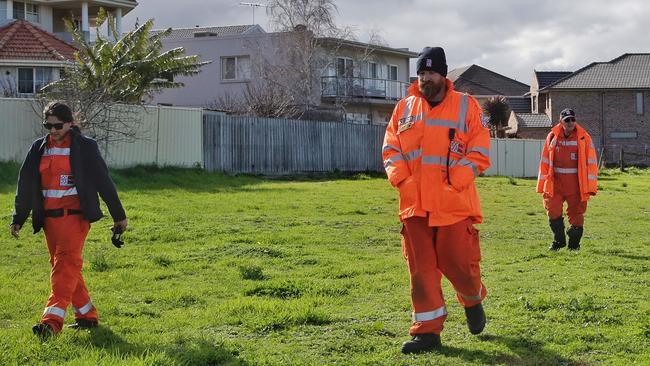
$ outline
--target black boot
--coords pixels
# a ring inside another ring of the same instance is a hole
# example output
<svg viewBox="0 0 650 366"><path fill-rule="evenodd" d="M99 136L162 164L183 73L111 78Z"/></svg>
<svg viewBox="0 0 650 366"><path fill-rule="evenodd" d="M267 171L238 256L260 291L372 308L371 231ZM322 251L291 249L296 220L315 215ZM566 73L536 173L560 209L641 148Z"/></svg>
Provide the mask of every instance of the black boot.
<svg viewBox="0 0 650 366"><path fill-rule="evenodd" d="M567 230L567 234L569 238L568 247L569 250L579 250L580 248L580 241L583 234L583 227L579 226L573 226L573 225Z"/></svg>
<svg viewBox="0 0 650 366"><path fill-rule="evenodd" d="M78 319L72 324L68 325L68 328L73 329L77 329L77 330L94 328L98 326L98 321L94 320L82 319Z"/></svg>
<svg viewBox="0 0 650 366"><path fill-rule="evenodd" d="M54 335L54 332L51 326L47 324L43 323L38 323L32 327L32 330L35 335L39 337L43 341Z"/></svg>
<svg viewBox="0 0 650 366"><path fill-rule="evenodd" d="M563 216L558 218L549 220L549 224L554 235L554 240L548 250L556 251L566 246L566 237L564 231L564 227Z"/></svg>
<svg viewBox="0 0 650 366"><path fill-rule="evenodd" d="M418 353L432 351L432 350L441 348L441 342L439 334L430 333L425 334L417 334L413 337L411 341L404 342L402 346L401 352L404 354Z"/></svg>
<svg viewBox="0 0 650 366"><path fill-rule="evenodd" d="M483 330L485 326L486 322L486 317L481 303L473 306L465 309L467 324L471 334L475 335L480 334Z"/></svg>

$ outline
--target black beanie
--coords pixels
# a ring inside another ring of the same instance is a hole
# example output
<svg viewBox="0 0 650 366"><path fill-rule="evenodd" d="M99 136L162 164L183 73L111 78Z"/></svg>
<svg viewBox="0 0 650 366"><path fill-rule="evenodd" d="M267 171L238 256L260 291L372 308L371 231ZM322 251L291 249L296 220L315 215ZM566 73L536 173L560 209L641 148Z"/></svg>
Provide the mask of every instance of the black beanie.
<svg viewBox="0 0 650 366"><path fill-rule="evenodd" d="M444 51L441 47L425 47L418 55L416 70L418 74L424 70L432 71L436 72L445 77L447 76L447 68L446 59Z"/></svg>

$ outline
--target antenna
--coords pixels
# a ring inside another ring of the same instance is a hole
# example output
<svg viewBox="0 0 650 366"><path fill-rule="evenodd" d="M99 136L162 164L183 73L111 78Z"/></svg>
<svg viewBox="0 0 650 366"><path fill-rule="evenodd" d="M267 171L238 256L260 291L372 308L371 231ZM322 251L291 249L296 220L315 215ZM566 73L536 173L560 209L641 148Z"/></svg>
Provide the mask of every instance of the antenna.
<svg viewBox="0 0 650 366"><path fill-rule="evenodd" d="M241 2L240 1L239 6L248 6L252 8L253 12L253 23L251 24L255 24L255 9L258 8L262 7L266 7L268 6L260 3Z"/></svg>

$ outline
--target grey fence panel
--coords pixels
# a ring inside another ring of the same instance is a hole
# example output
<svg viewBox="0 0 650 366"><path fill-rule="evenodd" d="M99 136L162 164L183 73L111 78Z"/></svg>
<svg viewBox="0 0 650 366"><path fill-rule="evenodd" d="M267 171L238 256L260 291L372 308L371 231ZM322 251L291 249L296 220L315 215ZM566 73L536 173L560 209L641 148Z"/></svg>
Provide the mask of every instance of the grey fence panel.
<svg viewBox="0 0 650 366"><path fill-rule="evenodd" d="M360 125L326 122L230 116L205 111L204 116L203 137L204 165L207 170L234 173L246 173L276 175L300 173L342 171L350 172L367 171L384 172L381 154L385 126L375 125ZM543 140L491 139L491 158L492 166L484 174L520 177L536 177L541 149L543 144Z"/></svg>
<svg viewBox="0 0 650 366"><path fill-rule="evenodd" d="M211 112L205 112L203 122L203 139L204 165L207 170L234 173L275 174L288 174L304 172L355 171L383 171L381 160L381 147L385 126L369 125L355 125L332 122L324 122L217 115Z"/></svg>

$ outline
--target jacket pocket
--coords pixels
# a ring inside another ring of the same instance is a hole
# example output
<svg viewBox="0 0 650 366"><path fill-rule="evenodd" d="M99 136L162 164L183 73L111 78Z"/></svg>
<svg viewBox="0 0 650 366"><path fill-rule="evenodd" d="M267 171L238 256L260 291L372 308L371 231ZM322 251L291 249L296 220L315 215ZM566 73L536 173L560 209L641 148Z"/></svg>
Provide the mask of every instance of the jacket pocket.
<svg viewBox="0 0 650 366"><path fill-rule="evenodd" d="M399 207L400 215L408 212L409 210L413 210L417 207L417 203L419 195L419 188L418 181L411 175L399 184L398 188L400 197L399 203Z"/></svg>

